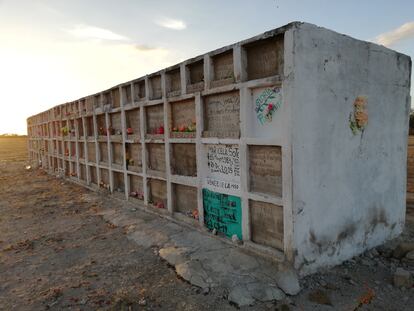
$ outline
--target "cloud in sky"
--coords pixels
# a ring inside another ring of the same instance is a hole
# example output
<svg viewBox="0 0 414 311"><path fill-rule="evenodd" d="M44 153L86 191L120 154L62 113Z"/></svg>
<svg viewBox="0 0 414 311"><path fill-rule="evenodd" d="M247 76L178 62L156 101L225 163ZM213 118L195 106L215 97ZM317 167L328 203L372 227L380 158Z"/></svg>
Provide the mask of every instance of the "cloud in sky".
<svg viewBox="0 0 414 311"><path fill-rule="evenodd" d="M119 34L115 33L110 30L93 26L86 25L82 24L79 24L70 29L65 30L70 34L78 38L91 39L105 40L118 41L128 41L129 38Z"/></svg>
<svg viewBox="0 0 414 311"><path fill-rule="evenodd" d="M175 30L182 30L187 28L187 26L185 22L181 20L162 17L164 18L160 18L155 21L156 24L162 27Z"/></svg>
<svg viewBox="0 0 414 311"><path fill-rule="evenodd" d="M391 46L403 40L409 39L410 38L414 38L414 21L412 21L404 24L397 28L391 31L379 35L373 40L377 43L381 44L385 46Z"/></svg>

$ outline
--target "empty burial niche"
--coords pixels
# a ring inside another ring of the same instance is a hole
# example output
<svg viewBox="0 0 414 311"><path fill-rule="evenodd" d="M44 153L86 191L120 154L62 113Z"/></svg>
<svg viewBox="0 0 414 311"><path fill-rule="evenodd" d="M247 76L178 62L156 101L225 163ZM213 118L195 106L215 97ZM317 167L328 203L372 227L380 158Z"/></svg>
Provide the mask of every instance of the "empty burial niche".
<svg viewBox="0 0 414 311"><path fill-rule="evenodd" d="M198 214L197 199L197 189L198 188L179 184L173 184L173 209L174 211L185 215L189 217L194 219Z"/></svg>
<svg viewBox="0 0 414 311"><path fill-rule="evenodd" d="M132 104L133 100L132 99L132 89L130 84L124 86L120 89L122 89L123 105L128 105Z"/></svg>
<svg viewBox="0 0 414 311"><path fill-rule="evenodd" d="M106 132L106 127L105 114L100 114L96 116L97 124L98 135L101 136L106 136L107 130Z"/></svg>
<svg viewBox="0 0 414 311"><path fill-rule="evenodd" d="M250 191L253 192L268 194L278 197L282 197L282 163L281 146L248 145L249 155L249 175Z"/></svg>
<svg viewBox="0 0 414 311"><path fill-rule="evenodd" d="M125 122L127 139L132 140L138 141L140 138L140 112L139 108L134 108L136 109L126 110L125 113Z"/></svg>
<svg viewBox="0 0 414 311"><path fill-rule="evenodd" d="M230 50L223 53L212 56L211 60L212 64L212 74L210 86L213 88L233 83L235 82L234 76L233 53L233 49Z"/></svg>
<svg viewBox="0 0 414 311"><path fill-rule="evenodd" d="M190 176L197 176L196 153L196 148L195 144L191 143L175 143L171 145L171 174L177 175Z"/></svg>
<svg viewBox="0 0 414 311"><path fill-rule="evenodd" d="M119 108L120 106L120 96L119 89L118 87L111 89L111 96L112 108Z"/></svg>
<svg viewBox="0 0 414 311"><path fill-rule="evenodd" d="M89 142L88 141L87 146L88 162L95 163L96 161L96 146L95 142Z"/></svg>
<svg viewBox="0 0 414 311"><path fill-rule="evenodd" d="M83 164L79 164L80 172L79 180L80 179L82 181L86 182L86 166Z"/></svg>
<svg viewBox="0 0 414 311"><path fill-rule="evenodd" d="M170 102L170 137L175 138L195 138L196 130L195 107L194 99L189 100L174 102Z"/></svg>
<svg viewBox="0 0 414 311"><path fill-rule="evenodd" d="M118 169L122 169L123 163L123 147L122 143L112 143L112 161L113 167L114 167Z"/></svg>
<svg viewBox="0 0 414 311"><path fill-rule="evenodd" d="M187 79L187 93L191 93L200 91L204 90L204 63L203 59L199 60L199 61L186 65Z"/></svg>
<svg viewBox="0 0 414 311"><path fill-rule="evenodd" d="M81 142L78 142L78 149L79 155L78 153L79 160L84 160L85 158L85 143Z"/></svg>
<svg viewBox="0 0 414 311"><path fill-rule="evenodd" d="M106 142L99 142L99 158L100 164L107 165L108 165L108 146Z"/></svg>
<svg viewBox="0 0 414 311"><path fill-rule="evenodd" d="M123 173L113 171L113 178L114 188L114 192L120 193L124 193L125 192L124 175Z"/></svg>
<svg viewBox="0 0 414 311"><path fill-rule="evenodd" d="M125 144L126 158L126 167L128 171L139 173L142 172L142 149L141 144L137 143L127 143Z"/></svg>
<svg viewBox="0 0 414 311"><path fill-rule="evenodd" d="M91 184L92 184L97 186L98 184L97 171L95 166L88 166L90 179Z"/></svg>
<svg viewBox="0 0 414 311"><path fill-rule="evenodd" d="M155 207L161 209L163 209L167 207L167 195L166 182L161 180L151 178L148 182L149 198L148 200L150 204L151 204Z"/></svg>
<svg viewBox="0 0 414 311"><path fill-rule="evenodd" d="M93 117L91 116L85 118L86 128L86 133L87 137L92 138L93 138L95 134L94 133L94 128Z"/></svg>
<svg viewBox="0 0 414 311"><path fill-rule="evenodd" d="M266 246L272 247L283 251L283 238L284 234L283 221L283 208L284 207L263 202L249 200L250 224L251 238L253 242Z"/></svg>
<svg viewBox="0 0 414 311"><path fill-rule="evenodd" d="M110 190L109 176L109 172L108 169L99 168L100 174L100 180L99 184L100 188L107 190Z"/></svg>
<svg viewBox="0 0 414 311"><path fill-rule="evenodd" d="M247 79L250 80L268 77L270 76L281 75L283 72L284 35L283 34L262 40L256 41L250 44L244 46L244 52L246 53L247 67Z"/></svg>
<svg viewBox="0 0 414 311"><path fill-rule="evenodd" d="M181 83L180 68L176 68L176 69L166 72L166 81L167 97L172 97L181 95Z"/></svg>
<svg viewBox="0 0 414 311"><path fill-rule="evenodd" d="M142 177L130 174L128 174L129 192L129 197L136 199L143 200L144 198L143 185L143 181Z"/></svg>
<svg viewBox="0 0 414 311"><path fill-rule="evenodd" d="M157 76L150 77L149 80L150 97L150 101L151 100L161 99L162 97L161 75L155 75Z"/></svg>
<svg viewBox="0 0 414 311"><path fill-rule="evenodd" d="M240 138L240 100L239 91L229 92L216 95L211 95L203 98L204 114L204 127L203 136L206 137L233 138Z"/></svg>
<svg viewBox="0 0 414 311"><path fill-rule="evenodd" d="M143 80L133 83L134 95L134 101L136 102L145 100L146 95L145 80Z"/></svg>
<svg viewBox="0 0 414 311"><path fill-rule="evenodd" d="M164 136L164 115L163 104L157 104L159 105L155 105L149 106L145 108L146 116L146 135L149 137L155 137L159 136L160 138Z"/></svg>
<svg viewBox="0 0 414 311"><path fill-rule="evenodd" d="M147 164L148 174L154 176L162 177L165 176L166 169L165 156L165 149L164 144L154 143L149 143L151 144L146 144L147 152Z"/></svg>

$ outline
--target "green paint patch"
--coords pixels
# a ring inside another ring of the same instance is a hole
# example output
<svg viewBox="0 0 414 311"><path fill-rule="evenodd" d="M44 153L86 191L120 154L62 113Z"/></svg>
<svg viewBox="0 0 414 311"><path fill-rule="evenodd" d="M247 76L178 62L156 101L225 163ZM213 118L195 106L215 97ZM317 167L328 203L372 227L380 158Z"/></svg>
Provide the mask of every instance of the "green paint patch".
<svg viewBox="0 0 414 311"><path fill-rule="evenodd" d="M206 227L212 230L215 229L219 232L223 233L228 237L235 235L242 241L242 237L241 220L242 218L241 201L240 197L214 192L207 189L203 189L204 220Z"/></svg>

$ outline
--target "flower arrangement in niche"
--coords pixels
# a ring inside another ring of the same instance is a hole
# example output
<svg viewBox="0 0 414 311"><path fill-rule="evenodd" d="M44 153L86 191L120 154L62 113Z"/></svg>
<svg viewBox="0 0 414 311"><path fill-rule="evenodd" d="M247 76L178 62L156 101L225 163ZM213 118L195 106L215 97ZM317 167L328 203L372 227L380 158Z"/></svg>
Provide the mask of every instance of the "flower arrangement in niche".
<svg viewBox="0 0 414 311"><path fill-rule="evenodd" d="M358 134L358 132L363 132L368 122L367 101L367 97L365 96L359 96L355 99L354 104L353 111L349 116L349 125L351 130L354 135Z"/></svg>

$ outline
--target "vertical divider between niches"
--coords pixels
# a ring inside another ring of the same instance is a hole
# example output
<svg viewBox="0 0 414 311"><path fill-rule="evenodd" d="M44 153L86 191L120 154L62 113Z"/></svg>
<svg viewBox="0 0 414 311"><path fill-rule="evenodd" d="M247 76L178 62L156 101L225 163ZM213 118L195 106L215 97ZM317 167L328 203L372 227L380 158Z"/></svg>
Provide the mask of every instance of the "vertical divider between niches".
<svg viewBox="0 0 414 311"><path fill-rule="evenodd" d="M248 135L248 124L247 124L250 102L250 89L246 87L242 87L240 90L240 140L239 144L240 148L240 192L242 207L242 232L243 240L248 241L251 239L250 228L250 215L249 211L248 188L248 147L246 142L246 138ZM241 61L241 58L238 59Z"/></svg>
<svg viewBox="0 0 414 311"><path fill-rule="evenodd" d="M79 131L78 118L75 118L75 148L76 152L75 161L77 178L79 179L80 175L80 171L79 154ZM86 168L86 184L88 184L88 171ZM78 108L80 104L78 101ZM79 107L78 110L80 111Z"/></svg>
<svg viewBox="0 0 414 311"><path fill-rule="evenodd" d="M97 170L98 186L99 187L102 180L101 172L99 168L100 150L98 140L98 134L97 136L98 131L97 118L95 109L93 109L93 120L94 134L95 152L95 162ZM102 94L99 95L99 102L103 101L102 100Z"/></svg>
<svg viewBox="0 0 414 311"><path fill-rule="evenodd" d="M122 143L123 162L122 169L123 167L124 183L124 191L125 199L128 200L130 191L129 187L126 162L126 141L125 143L126 137L126 118L125 111L124 107L125 103L124 93L121 86L119 88L120 99L121 115L121 124L122 136L122 140L121 145ZM133 85L131 82L130 86L131 90L133 89Z"/></svg>
<svg viewBox="0 0 414 311"><path fill-rule="evenodd" d="M200 91L195 94L196 131L196 154L197 176L197 206L199 218L199 224L204 227L204 218L203 199L202 186L204 174L202 167L203 152L203 148L201 140L203 128L204 127L203 122L203 105Z"/></svg>
<svg viewBox="0 0 414 311"><path fill-rule="evenodd" d="M147 156L145 138L146 126L145 109L147 108L142 105L139 110L140 116L140 129L141 147L142 169L143 192L144 194L144 204L148 206L149 197L148 188L147 167ZM148 89L148 80L146 77L146 90L149 90ZM146 92L146 101L148 101L149 96L147 91Z"/></svg>
<svg viewBox="0 0 414 311"><path fill-rule="evenodd" d="M109 173L109 174L110 193L114 193L114 179L112 167L113 157L112 146L110 136L108 132L108 131L110 124L110 119L109 114L106 110L105 113L105 130L106 134L107 150L107 158L108 164L107 162Z"/></svg>

